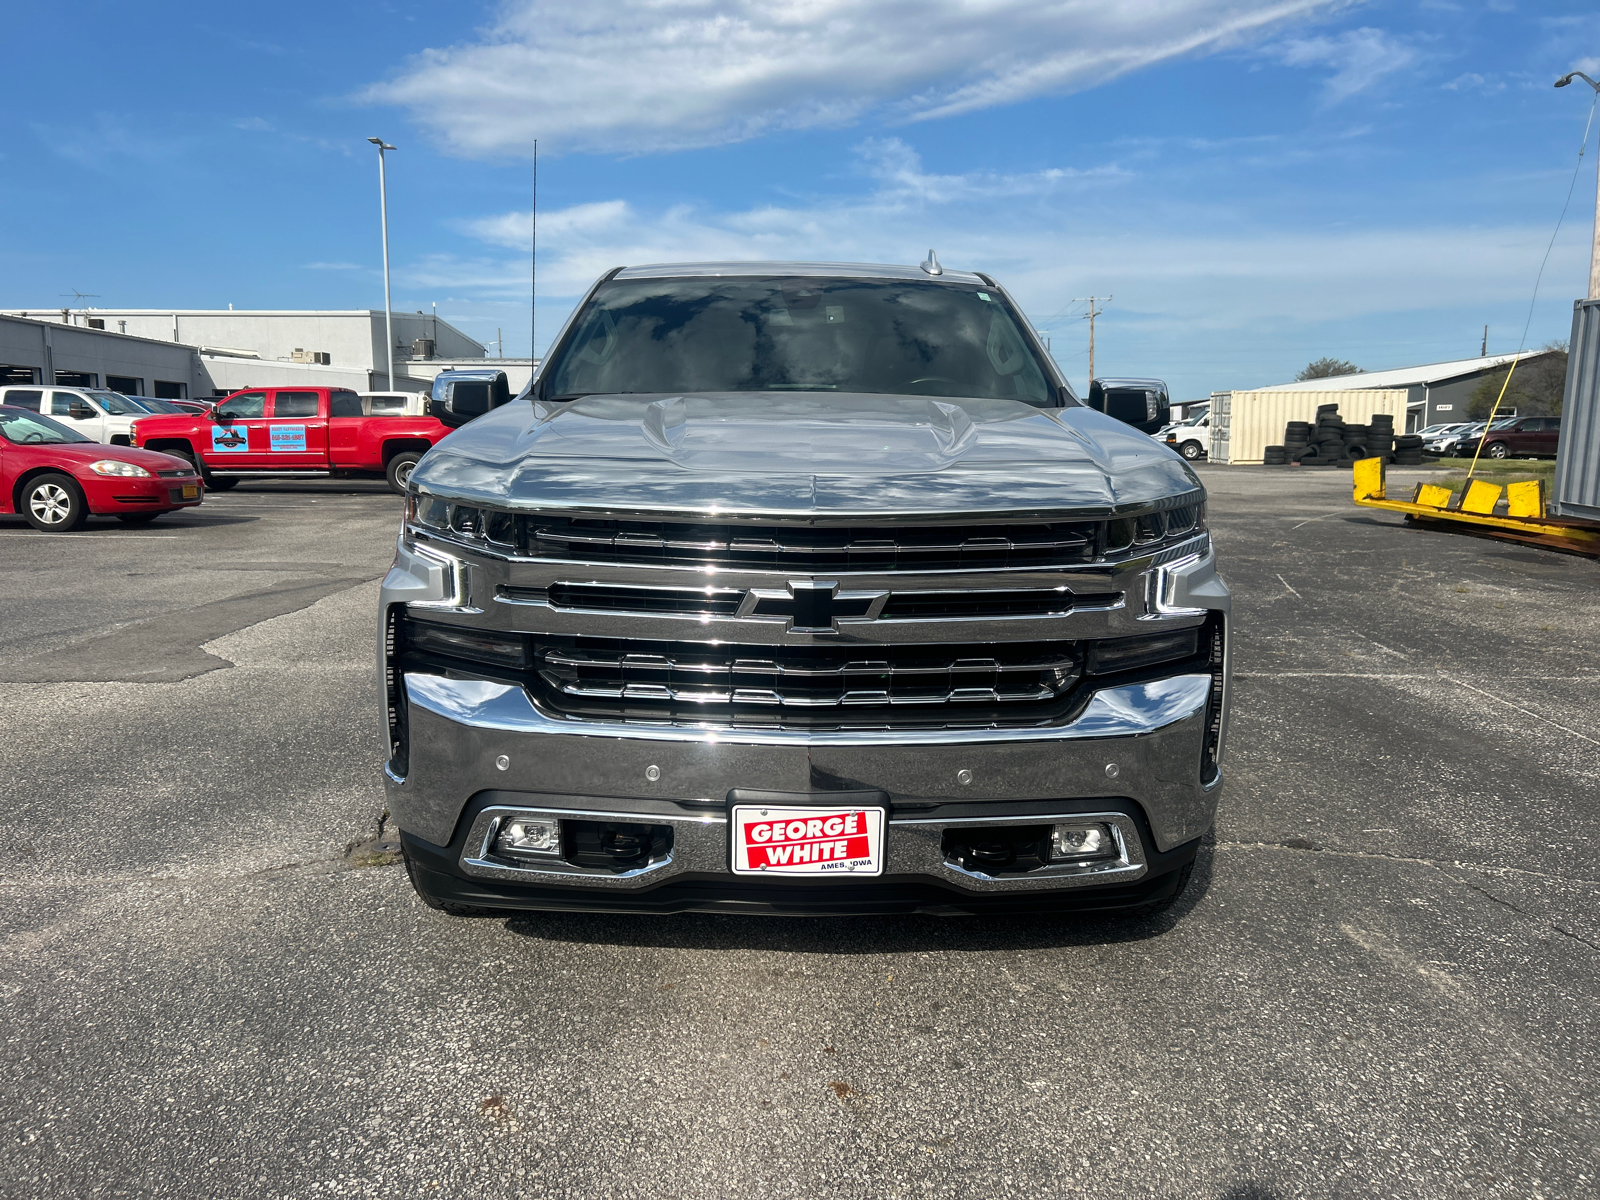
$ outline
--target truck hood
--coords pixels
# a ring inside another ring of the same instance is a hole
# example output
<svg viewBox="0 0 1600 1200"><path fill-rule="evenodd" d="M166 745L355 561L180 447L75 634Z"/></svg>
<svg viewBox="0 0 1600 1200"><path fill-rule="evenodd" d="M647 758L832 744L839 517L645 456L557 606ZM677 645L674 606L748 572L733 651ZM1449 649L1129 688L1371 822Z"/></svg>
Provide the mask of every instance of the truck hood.
<svg viewBox="0 0 1600 1200"><path fill-rule="evenodd" d="M1065 510L1107 513L1202 489L1197 477L1176 453L1125 424L1086 408L1043 410L1016 401L841 393L752 392L590 396L561 406L515 401L451 433L426 456L411 477L412 485L427 493L514 509L818 515Z"/></svg>

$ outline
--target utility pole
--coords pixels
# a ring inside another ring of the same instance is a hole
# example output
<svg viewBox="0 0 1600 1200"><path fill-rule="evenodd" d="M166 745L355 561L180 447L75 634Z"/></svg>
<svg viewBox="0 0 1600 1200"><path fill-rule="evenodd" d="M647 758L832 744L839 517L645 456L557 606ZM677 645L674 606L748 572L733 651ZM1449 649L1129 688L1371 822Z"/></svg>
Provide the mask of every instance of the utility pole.
<svg viewBox="0 0 1600 1200"><path fill-rule="evenodd" d="M1486 323L1483 329L1483 338L1480 351L1480 357L1487 357L1487 331L1488 327Z"/></svg>
<svg viewBox="0 0 1600 1200"><path fill-rule="evenodd" d="M1587 298L1591 300L1600 299L1600 161L1597 161L1596 213L1591 255L1591 266ZM1556 81L1554 86L1558 88L1567 86L1574 78L1578 78L1589 84L1600 98L1600 83L1581 72L1571 72Z"/></svg>
<svg viewBox="0 0 1600 1200"><path fill-rule="evenodd" d="M1114 297L1109 296L1103 298L1093 296L1086 298L1078 298L1072 303L1085 302L1090 306L1081 319L1086 319L1089 324L1089 380L1091 385L1095 377L1095 319L1104 312L1103 305L1109 303Z"/></svg>
<svg viewBox="0 0 1600 1200"><path fill-rule="evenodd" d="M533 265L528 283L528 362L533 362L534 355L538 355L539 333L539 138L533 138L533 215L533 233L528 244Z"/></svg>
<svg viewBox="0 0 1600 1200"><path fill-rule="evenodd" d="M384 271L388 390L394 392L394 342L392 328L392 313L390 283L389 247L387 231L386 181L384 152L397 148L376 137L368 137L368 141L378 147L380 172L380 202Z"/></svg>

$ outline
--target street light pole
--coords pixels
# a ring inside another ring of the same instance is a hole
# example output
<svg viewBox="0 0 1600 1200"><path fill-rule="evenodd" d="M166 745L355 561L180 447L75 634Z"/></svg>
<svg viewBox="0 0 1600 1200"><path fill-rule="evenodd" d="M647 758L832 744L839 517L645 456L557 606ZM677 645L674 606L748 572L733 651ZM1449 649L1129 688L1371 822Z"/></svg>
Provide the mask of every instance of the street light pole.
<svg viewBox="0 0 1600 1200"><path fill-rule="evenodd" d="M394 342L392 328L392 315L386 195L385 151L397 149L377 137L368 137L368 141L378 147L380 175L380 204L383 252L388 390L394 392Z"/></svg>
<svg viewBox="0 0 1600 1200"><path fill-rule="evenodd" d="M1591 268L1587 298L1591 300L1600 299L1600 155L1597 155L1597 178L1596 213L1591 255ZM1600 97L1600 84L1582 72L1572 72L1555 81L1554 86L1558 88L1567 86L1575 78L1581 79L1590 86Z"/></svg>

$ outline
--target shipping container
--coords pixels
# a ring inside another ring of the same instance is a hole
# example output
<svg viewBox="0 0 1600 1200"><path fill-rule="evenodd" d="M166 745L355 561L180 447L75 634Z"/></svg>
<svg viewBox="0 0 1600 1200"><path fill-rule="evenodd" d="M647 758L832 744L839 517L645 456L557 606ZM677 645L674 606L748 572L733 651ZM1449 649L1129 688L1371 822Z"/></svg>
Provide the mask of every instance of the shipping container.
<svg viewBox="0 0 1600 1200"><path fill-rule="evenodd" d="M1600 520L1600 300L1588 300L1575 303L1557 460L1549 512L1558 516Z"/></svg>
<svg viewBox="0 0 1600 1200"><path fill-rule="evenodd" d="M1288 421L1314 422L1319 405L1337 404L1340 417L1348 424L1367 425L1374 414L1386 413L1393 417L1397 434L1405 430L1408 395L1406 389L1305 391L1301 390L1262 389L1254 391L1233 391L1230 396L1226 426L1219 446L1216 423L1213 419L1213 446L1226 454L1225 458L1213 455L1214 461L1225 461L1235 465L1261 465L1266 445L1282 445Z"/></svg>

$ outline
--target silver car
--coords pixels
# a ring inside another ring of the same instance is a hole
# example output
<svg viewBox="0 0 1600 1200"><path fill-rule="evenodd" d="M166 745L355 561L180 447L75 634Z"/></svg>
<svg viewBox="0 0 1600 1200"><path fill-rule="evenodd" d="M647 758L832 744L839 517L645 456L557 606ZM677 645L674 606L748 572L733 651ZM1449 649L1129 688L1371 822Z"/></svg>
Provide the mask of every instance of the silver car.
<svg viewBox="0 0 1600 1200"><path fill-rule="evenodd" d="M1181 894L1218 803L1229 697L1229 593L1216 572L1201 483L1185 461L1142 431L1081 403L1004 289L987 275L944 270L931 258L922 268L784 263L647 266L609 271L580 302L524 394L461 425L420 462L410 478L402 532L378 611L388 794L414 887L427 905L452 912L516 909L853 913L1163 908Z"/></svg>

